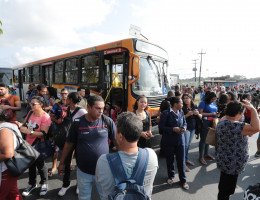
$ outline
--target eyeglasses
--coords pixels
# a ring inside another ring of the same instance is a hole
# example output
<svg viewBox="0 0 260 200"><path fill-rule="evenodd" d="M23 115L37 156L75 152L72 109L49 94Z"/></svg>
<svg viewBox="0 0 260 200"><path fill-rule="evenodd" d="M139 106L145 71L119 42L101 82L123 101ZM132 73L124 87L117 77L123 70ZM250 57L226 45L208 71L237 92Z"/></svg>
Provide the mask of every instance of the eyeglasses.
<svg viewBox="0 0 260 200"><path fill-rule="evenodd" d="M39 105L39 103L30 103L31 106Z"/></svg>

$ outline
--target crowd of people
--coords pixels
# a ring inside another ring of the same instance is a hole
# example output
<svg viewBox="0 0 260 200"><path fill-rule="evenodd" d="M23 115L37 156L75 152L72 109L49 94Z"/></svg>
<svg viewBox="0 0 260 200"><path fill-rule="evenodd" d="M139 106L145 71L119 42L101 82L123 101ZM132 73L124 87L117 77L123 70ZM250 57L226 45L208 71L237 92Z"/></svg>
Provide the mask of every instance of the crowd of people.
<svg viewBox="0 0 260 200"><path fill-rule="evenodd" d="M44 196L48 191L48 178L58 172L63 178L63 183L58 193L59 196L64 196L71 185L70 178L72 157L76 157L77 169L77 187L76 192L80 200L91 199L92 187L94 183L101 199L107 199L114 189L115 173L111 170L108 156L111 151L120 158L127 179L131 178L136 168L135 164L139 162L139 154L143 154L142 149L146 149L147 162L144 168L143 181L144 192L151 200L153 184L158 168L158 158L151 146L152 130L151 115L148 110L149 103L147 97L143 95L139 96L133 106L133 112L123 112L122 102L118 101L112 107L106 103L102 97L95 95L90 95L90 91L80 86L76 92L70 92L64 88L58 95L56 89L42 84L36 85L30 84L26 95L27 105L27 113L24 117L24 122L19 122L16 118L16 112L21 110L21 103L18 96L9 93L6 85L0 83L0 184L0 199L21 199L29 195L37 186L36 178L38 173L40 177L40 196ZM243 171L248 160L248 137L260 131L259 118L259 102L255 100L259 97L259 90L254 87L242 86L233 87L215 86L204 86L204 88L181 87L178 85L169 91L167 97L161 104L157 119L159 132L162 136L160 153L165 157L167 169L166 176L166 182L171 185L176 182L175 177L174 160L176 159L180 186L185 190L189 190L190 186L187 181L187 174L195 164L189 157L189 149L194 136L200 139L198 159L200 164L204 166L211 160L216 160L220 173L218 200L226 200L234 193L239 173ZM4 161L12 157L18 144L13 134L13 130L17 131L30 145L35 146L39 143L48 140L53 141L52 167L47 170L46 157L40 156L29 168L28 185L21 195L17 187L17 177L12 177L7 168ZM206 141L209 128L214 128L216 132L216 158L209 153L209 145ZM257 141L258 150L254 155L260 158L260 135ZM201 97L198 103L195 97L197 93Z"/></svg>

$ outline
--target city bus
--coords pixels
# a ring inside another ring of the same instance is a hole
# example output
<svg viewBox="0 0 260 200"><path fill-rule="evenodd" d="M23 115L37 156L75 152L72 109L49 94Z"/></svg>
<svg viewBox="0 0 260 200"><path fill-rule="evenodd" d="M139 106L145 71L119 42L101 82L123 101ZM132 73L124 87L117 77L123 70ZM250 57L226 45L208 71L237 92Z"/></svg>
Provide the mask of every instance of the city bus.
<svg viewBox="0 0 260 200"><path fill-rule="evenodd" d="M136 99L139 95L143 95L147 96L149 105L148 109L151 114L153 123L158 115L159 106L161 102L165 97L169 88L168 77L168 54L164 49L147 41L134 38L129 38L72 52L43 59L15 67L13 73L15 82L19 87L20 98L23 100L28 89L28 84L33 83L38 84L42 83L54 87L59 91L63 88L67 88L70 91L75 91L80 86L88 88L92 94L100 95L104 98L106 103L112 105L121 102L124 111L132 111Z"/></svg>

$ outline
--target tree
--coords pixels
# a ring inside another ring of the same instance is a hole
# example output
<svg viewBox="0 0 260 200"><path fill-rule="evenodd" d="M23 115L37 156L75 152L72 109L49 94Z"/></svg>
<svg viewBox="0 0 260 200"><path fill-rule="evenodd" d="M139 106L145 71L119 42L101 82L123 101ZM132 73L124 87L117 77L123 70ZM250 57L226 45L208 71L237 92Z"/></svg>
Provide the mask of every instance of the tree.
<svg viewBox="0 0 260 200"><path fill-rule="evenodd" d="M3 31L1 27L0 27L0 35L1 33L2 35ZM0 25L1 26L2 26L2 22L0 20Z"/></svg>

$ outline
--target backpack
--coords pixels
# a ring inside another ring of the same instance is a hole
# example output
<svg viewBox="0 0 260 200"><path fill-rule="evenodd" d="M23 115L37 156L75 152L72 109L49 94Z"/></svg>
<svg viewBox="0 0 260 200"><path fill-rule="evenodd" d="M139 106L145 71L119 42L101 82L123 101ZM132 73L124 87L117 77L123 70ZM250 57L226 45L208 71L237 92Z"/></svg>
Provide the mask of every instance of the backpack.
<svg viewBox="0 0 260 200"><path fill-rule="evenodd" d="M133 170L133 172L130 178L128 179L124 170L122 162L118 152L106 155L110 168L114 178L116 184L114 190L111 194L108 195L108 200L149 200L149 196L145 193L143 184L146 171L149 157L148 150L139 148L139 151L135 166Z"/></svg>
<svg viewBox="0 0 260 200"><path fill-rule="evenodd" d="M67 135L68 137L69 130L73 122L72 117L81 109L80 107L76 107L76 108L71 115L68 109L68 115L65 117L60 125L56 125L55 127L51 127L52 130L51 130L53 138L53 140L56 146L57 146L61 149L63 148L66 141Z"/></svg>

